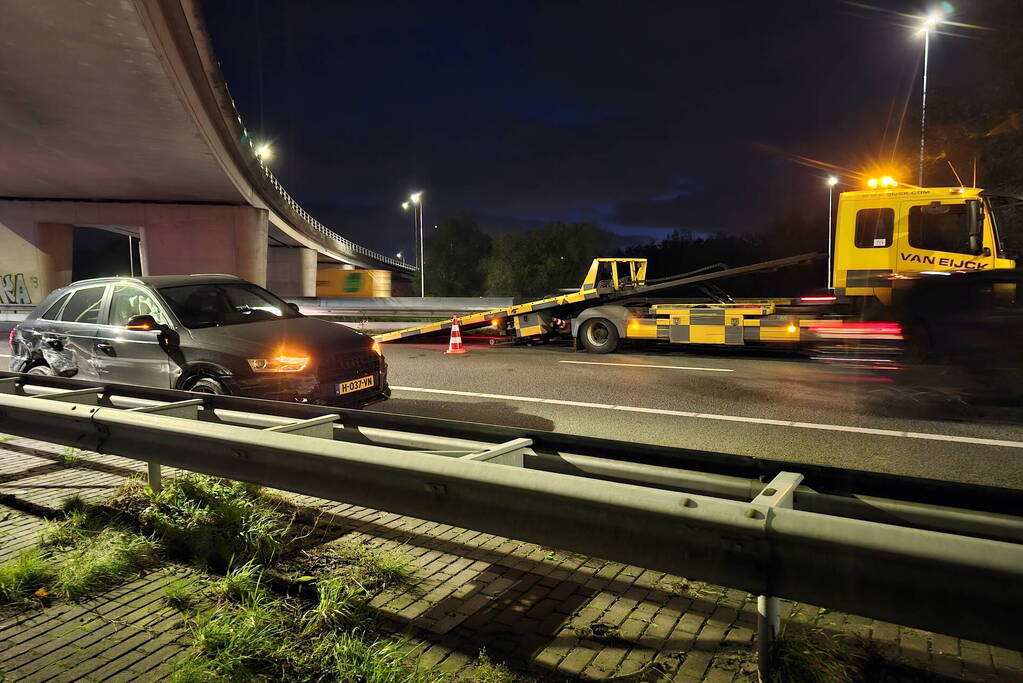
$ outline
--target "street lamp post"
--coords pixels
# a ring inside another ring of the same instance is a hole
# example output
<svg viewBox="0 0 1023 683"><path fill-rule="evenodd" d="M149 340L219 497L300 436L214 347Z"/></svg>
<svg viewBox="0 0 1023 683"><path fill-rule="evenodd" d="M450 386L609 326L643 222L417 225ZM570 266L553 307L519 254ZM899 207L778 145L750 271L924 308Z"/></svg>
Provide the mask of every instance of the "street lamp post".
<svg viewBox="0 0 1023 683"><path fill-rule="evenodd" d="M402 203L403 210L412 209L414 236L416 243L416 250L420 272L421 297L425 297L425 281L424 262L425 254L423 234L423 200L422 202L423 191L411 193L408 200Z"/></svg>
<svg viewBox="0 0 1023 683"><path fill-rule="evenodd" d="M829 203L828 214L828 248L827 271L827 290L833 290L832 273L832 258L833 248L832 243L833 239L832 235L833 231L833 191L839 180L836 176L829 176L827 179Z"/></svg>
<svg viewBox="0 0 1023 683"><path fill-rule="evenodd" d="M423 191L410 194L410 200L418 210L419 263L421 286L421 297L425 298L425 251L423 227L423 199L422 201Z"/></svg>
<svg viewBox="0 0 1023 683"><path fill-rule="evenodd" d="M931 32L942 22L942 15L936 11L925 18L917 34L922 34L924 38L924 52L922 82L921 121L921 131L919 163L918 185L922 187L924 180L925 138L926 115L927 83L929 60L929 40Z"/></svg>

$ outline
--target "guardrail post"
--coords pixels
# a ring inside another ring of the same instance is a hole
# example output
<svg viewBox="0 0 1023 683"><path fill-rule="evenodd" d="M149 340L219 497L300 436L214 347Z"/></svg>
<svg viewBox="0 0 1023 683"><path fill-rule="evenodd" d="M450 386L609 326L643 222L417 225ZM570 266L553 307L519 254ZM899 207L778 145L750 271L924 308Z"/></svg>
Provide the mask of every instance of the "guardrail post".
<svg viewBox="0 0 1023 683"><path fill-rule="evenodd" d="M198 420L198 410L203 404L203 399L187 399L185 400L145 407L133 408L127 411L153 414L161 414L171 417ZM156 461L148 461L148 485L154 493L159 493L162 489L162 471L161 464Z"/></svg>
<svg viewBox="0 0 1023 683"><path fill-rule="evenodd" d="M758 678L763 683L769 679L771 667L771 656L772 644L780 631L781 621L779 598L761 594L757 599L757 636ZM793 508L794 492L803 479L802 474L788 472L779 472L753 500L752 504L773 507Z"/></svg>
<svg viewBox="0 0 1023 683"><path fill-rule="evenodd" d="M162 469L160 463L151 461L148 464L148 480L149 486L154 493L159 493L162 489Z"/></svg>

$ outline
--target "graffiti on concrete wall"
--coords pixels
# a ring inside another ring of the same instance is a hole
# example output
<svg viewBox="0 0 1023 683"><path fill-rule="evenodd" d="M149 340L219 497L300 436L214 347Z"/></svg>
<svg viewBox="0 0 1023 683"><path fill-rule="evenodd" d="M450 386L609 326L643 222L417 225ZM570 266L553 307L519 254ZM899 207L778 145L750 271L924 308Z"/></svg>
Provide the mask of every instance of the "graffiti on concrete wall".
<svg viewBox="0 0 1023 683"><path fill-rule="evenodd" d="M0 304L32 304L31 298L25 281L25 277L23 273L17 273L15 274L5 274L0 277Z"/></svg>

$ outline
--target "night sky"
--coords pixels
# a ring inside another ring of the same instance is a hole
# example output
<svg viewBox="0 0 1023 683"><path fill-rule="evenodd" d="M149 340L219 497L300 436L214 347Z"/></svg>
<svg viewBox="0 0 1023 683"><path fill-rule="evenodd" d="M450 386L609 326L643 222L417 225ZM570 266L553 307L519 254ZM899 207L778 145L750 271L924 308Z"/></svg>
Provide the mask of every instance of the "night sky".
<svg viewBox="0 0 1023 683"><path fill-rule="evenodd" d="M919 135L918 104L922 43L894 12L921 14L936 3L891 1L871 3L883 12L840 0L436 2L343 2L339 0L219 0L203 3L215 47L230 89L249 131L274 145L273 171L305 208L340 233L386 254L411 250L411 220L398 206L411 190L424 189L427 226L448 215L469 213L487 230L520 230L549 221L593 221L626 239L659 239L675 228L705 233L753 231L793 211L819 216L826 205L825 171L796 163L792 157L807 157L858 170L890 155L908 97L909 111L901 133L910 154ZM933 99L964 85L978 67L978 39L939 35L932 40L929 96ZM958 0L956 19L967 22L986 0ZM952 182L951 177L933 177L931 184Z"/></svg>

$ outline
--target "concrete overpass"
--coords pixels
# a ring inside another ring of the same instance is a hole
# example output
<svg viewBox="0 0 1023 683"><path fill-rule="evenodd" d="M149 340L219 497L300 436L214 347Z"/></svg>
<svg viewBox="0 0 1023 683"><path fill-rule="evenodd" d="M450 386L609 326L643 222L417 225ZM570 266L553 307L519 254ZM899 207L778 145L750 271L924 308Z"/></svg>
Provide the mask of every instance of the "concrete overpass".
<svg viewBox="0 0 1023 683"><path fill-rule="evenodd" d="M314 219L292 198L258 158L220 70L197 0L35 0L8 4L4 10L4 34L0 42L0 300L28 297L36 303L49 291L70 282L73 226L99 227L139 235L143 273L229 272L294 296L314 296L317 260L411 273L414 268L355 244Z"/></svg>

